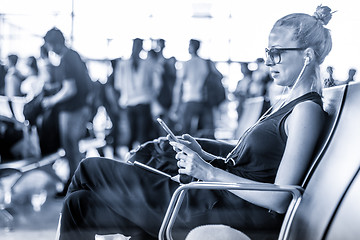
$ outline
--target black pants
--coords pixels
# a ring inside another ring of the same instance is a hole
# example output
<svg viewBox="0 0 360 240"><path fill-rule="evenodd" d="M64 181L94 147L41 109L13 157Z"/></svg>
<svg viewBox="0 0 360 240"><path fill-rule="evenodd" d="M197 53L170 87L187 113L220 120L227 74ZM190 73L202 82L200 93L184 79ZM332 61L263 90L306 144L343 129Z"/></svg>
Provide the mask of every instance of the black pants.
<svg viewBox="0 0 360 240"><path fill-rule="evenodd" d="M151 140L155 138L155 133L154 124L152 118L151 109L150 104L141 104L134 106L130 106L125 109L127 113L130 132L130 140L128 146L132 150L133 144L137 142L141 144L147 141Z"/></svg>
<svg viewBox="0 0 360 240"><path fill-rule="evenodd" d="M141 168L116 161L103 158L88 158L81 162L73 178L63 205L60 233L60 240L79 239L83 240L94 239L94 234L109 234L120 233L135 239L151 240L156 238L172 194L179 184L161 175L149 172ZM192 190L187 193L173 229L173 235L175 239L184 239L187 233L197 226L205 224L225 224L231 226L247 233L247 230L260 229L264 228L277 230L281 223L281 219L274 218L267 210L257 207L226 191ZM176 174L176 161L164 165L170 175Z"/></svg>

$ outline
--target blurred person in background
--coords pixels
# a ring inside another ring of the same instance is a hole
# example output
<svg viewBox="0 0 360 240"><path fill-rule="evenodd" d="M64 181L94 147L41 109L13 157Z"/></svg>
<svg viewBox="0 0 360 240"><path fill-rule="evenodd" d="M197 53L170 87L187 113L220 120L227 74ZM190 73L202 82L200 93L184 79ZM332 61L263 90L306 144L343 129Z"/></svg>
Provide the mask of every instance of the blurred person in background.
<svg viewBox="0 0 360 240"><path fill-rule="evenodd" d="M143 39L135 38L133 40L132 53L130 58L121 60L117 66L115 73L115 89L121 93L119 101L120 107L124 108L126 112L130 131L130 138L127 145L129 150L134 148L140 144L152 139L156 133L153 120L152 118L151 105L155 97L156 97L157 89L155 89L156 84L154 82L154 68L157 61L141 59L140 54L143 50Z"/></svg>
<svg viewBox="0 0 360 240"><path fill-rule="evenodd" d="M25 78L22 73L18 70L17 66L19 58L16 54L9 54L7 58L8 62L7 63L7 72L5 76L5 95L11 98L11 97L18 96L23 96L23 95L20 88L22 82Z"/></svg>
<svg viewBox="0 0 360 240"><path fill-rule="evenodd" d="M172 104L173 106L174 88L175 84L177 75L177 71L175 66L176 62L175 57L167 58L164 57L163 53L166 43L164 39L157 39L155 49L157 61L157 66L155 72L157 76L159 83L159 89L155 100L153 106L153 114L155 118L159 117L163 119L168 125L172 125L172 121L170 118L169 114ZM158 125L158 135L160 136L165 134L162 128Z"/></svg>
<svg viewBox="0 0 360 240"><path fill-rule="evenodd" d="M87 98L89 91L90 82L91 80L86 66L78 53L65 45L65 39L63 34L58 28L53 28L48 31L44 37L45 45L48 50L57 54L61 59L58 69L61 75L61 89L55 94L44 98L42 102L43 109L52 108L56 106L59 107L59 128L62 148L64 148L69 163L70 175L68 180L65 185L63 192L59 193L60 196L65 195L66 193L72 177L82 158L82 156L79 150L79 141L86 136L86 124L89 120L90 109L87 104Z"/></svg>
<svg viewBox="0 0 360 240"><path fill-rule="evenodd" d="M354 76L355 76L357 71L355 70L357 69L351 68L350 68L348 72L348 77L346 81L345 82L345 83L349 83L355 81Z"/></svg>
<svg viewBox="0 0 360 240"><path fill-rule="evenodd" d="M348 77L347 79L343 81L339 80L334 80L334 85L332 86L338 86L343 84L347 84L354 81L354 77L356 73L356 69L352 68L351 67L348 71ZM325 79L325 82L328 83L332 77L332 73L331 76L329 79Z"/></svg>
<svg viewBox="0 0 360 240"><path fill-rule="evenodd" d="M326 69L327 73L328 73L328 77L324 80L324 88L326 88L336 86L338 81L334 79L333 74L333 68L332 66L328 66Z"/></svg>
<svg viewBox="0 0 360 240"><path fill-rule="evenodd" d="M237 109L236 107L237 112L237 116L238 120L240 119L243 112L243 105L245 101L249 96L250 98L249 89L251 84L253 80L252 79L252 73L253 73L249 68L248 63L244 62L243 61L240 65L243 76L238 82L235 90L233 93L236 98L237 102Z"/></svg>
<svg viewBox="0 0 360 240"><path fill-rule="evenodd" d="M157 60L160 67L160 73L159 71L161 81L161 85L157 99L162 108L162 110L159 116L164 119L168 119L168 112L172 104L174 86L176 81L176 77L177 71L175 67L176 59L172 57L168 59L164 57L163 52L165 45L165 39L157 39L157 47L155 50L157 53Z"/></svg>
<svg viewBox="0 0 360 240"><path fill-rule="evenodd" d="M260 58L256 59L257 68L252 74L252 81L250 86L249 93L251 97L264 96L268 95L267 94L267 90L268 84L272 83L272 79L268 68L265 64L265 62L263 58Z"/></svg>
<svg viewBox="0 0 360 240"><path fill-rule="evenodd" d="M21 83L21 92L26 95L27 102L31 100L36 96L40 94L43 88L45 80L40 77L39 73L39 69L38 65L37 60L34 56L31 56L26 59L27 72L25 80Z"/></svg>
<svg viewBox="0 0 360 240"><path fill-rule="evenodd" d="M205 80L209 72L208 64L205 59L201 58L198 53L201 43L198 39L190 39L189 44L188 51L191 57L189 60L184 63L183 68L183 74L181 79L182 83L181 88L176 90L181 91L181 94L177 94L181 98L179 108L180 106L179 114L178 116L182 126L181 133L188 133L196 136L198 129L200 116L203 114L205 104L204 103L203 88ZM212 129L213 127L207 125L213 123L213 119L205 119L206 123L201 124L203 128L208 129Z"/></svg>
<svg viewBox="0 0 360 240"><path fill-rule="evenodd" d="M43 110L41 115L41 119L38 123L38 130L40 143L40 147L43 155L51 154L55 152L61 147L61 143L59 129L59 109L62 105L57 105L47 109ZM43 97L55 95L61 89L62 75L59 68L51 63L49 56L49 52L44 43L40 48L40 57L38 61L39 65L39 74L40 78L44 79L44 85L42 93ZM51 134L47 133L51 132Z"/></svg>
<svg viewBox="0 0 360 240"><path fill-rule="evenodd" d="M5 95L5 78L7 70L5 64L4 65L2 61L0 61L0 95Z"/></svg>
<svg viewBox="0 0 360 240"><path fill-rule="evenodd" d="M112 123L112 127L109 134L107 135L105 139L108 145L112 148L112 152L115 157L119 157L117 150L121 143L119 134L121 134L119 130L120 120L121 115L123 112L118 103L121 93L115 89L114 80L115 82L115 70L117 65L122 59L112 59L110 62L111 68L111 72L102 88L102 98L103 104L110 119Z"/></svg>

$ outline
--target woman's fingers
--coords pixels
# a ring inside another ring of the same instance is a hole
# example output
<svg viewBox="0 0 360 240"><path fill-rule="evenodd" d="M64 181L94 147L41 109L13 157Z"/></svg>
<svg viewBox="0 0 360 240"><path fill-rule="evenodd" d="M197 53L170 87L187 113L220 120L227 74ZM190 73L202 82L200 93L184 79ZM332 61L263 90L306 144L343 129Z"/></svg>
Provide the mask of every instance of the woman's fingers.
<svg viewBox="0 0 360 240"><path fill-rule="evenodd" d="M187 157L187 156L184 152L180 151L181 152L178 152L175 156L176 159L180 161L184 161L185 163L185 161Z"/></svg>
<svg viewBox="0 0 360 240"><path fill-rule="evenodd" d="M180 149L181 151L184 145L180 143L173 141L169 141L169 144L174 147Z"/></svg>
<svg viewBox="0 0 360 240"><path fill-rule="evenodd" d="M169 144L174 148L172 149L176 152L178 152L182 151L181 148L182 144L180 144L174 141L170 141Z"/></svg>
<svg viewBox="0 0 360 240"><path fill-rule="evenodd" d="M183 152L178 152L175 157L177 159L178 159L177 165L179 168L183 168L184 169L188 166L192 164L191 161L192 160L191 157L190 157Z"/></svg>
<svg viewBox="0 0 360 240"><path fill-rule="evenodd" d="M194 141L194 139L191 135L187 134L183 134L182 137L183 139L187 141L192 142Z"/></svg>
<svg viewBox="0 0 360 240"><path fill-rule="evenodd" d="M184 174L188 175L188 171L184 168L179 168L178 171L179 174Z"/></svg>
<svg viewBox="0 0 360 240"><path fill-rule="evenodd" d="M177 165L179 168L185 168L186 166L185 165L185 161L183 160L178 160Z"/></svg>
<svg viewBox="0 0 360 240"><path fill-rule="evenodd" d="M188 155L193 155L194 151L186 146L180 143L176 142L170 142L170 145L172 145L175 151L179 152L180 151L181 151ZM176 149L178 150L175 150Z"/></svg>

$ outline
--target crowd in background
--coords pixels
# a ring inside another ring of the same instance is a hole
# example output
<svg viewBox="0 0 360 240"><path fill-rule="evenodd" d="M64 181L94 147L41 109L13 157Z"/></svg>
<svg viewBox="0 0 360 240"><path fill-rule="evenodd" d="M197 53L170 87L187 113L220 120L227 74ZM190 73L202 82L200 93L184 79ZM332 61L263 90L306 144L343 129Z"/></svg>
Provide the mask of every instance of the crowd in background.
<svg viewBox="0 0 360 240"><path fill-rule="evenodd" d="M159 116L178 134L189 133L194 136L200 137L215 138L215 116L219 107L209 106L204 99L203 86L211 68L217 70L214 61L210 67L207 60L200 57L198 51L202 43L195 39L190 39L188 51L191 58L185 62L179 62L175 57L167 58L162 54L167 42L163 39L154 39L150 50L145 51L143 47L143 39L137 38L133 40L132 55L127 59L118 58L110 60L111 72L106 78L106 83L101 83L95 79L90 79L86 63L78 53L65 45L65 40L60 30L52 28L44 38L45 44L39 47L40 57L31 56L23 60L26 68L18 68L19 57L15 54L10 54L0 65L0 94L9 98L20 97L25 99L24 115L29 124L37 129L41 154L45 155L55 151L60 147L65 149L73 173L81 157L78 147L80 139L92 136L90 127L99 107L104 107L112 127L105 135L106 145L112 149L114 157L122 158L120 149L130 150L145 142L166 134L156 121ZM272 96L283 91L275 88L263 58L259 58L252 62L240 62L241 74L234 92L227 91L228 100L236 100L238 119L243 112L243 105L246 99L262 96L270 106ZM343 80L333 79L333 66L327 68L328 76L323 80L324 88L348 83L354 80L356 69L349 69L349 78ZM10 142L5 137L2 126L2 142ZM57 58L48 56L54 52L58 54ZM146 58L142 57L142 52L146 52Z"/></svg>

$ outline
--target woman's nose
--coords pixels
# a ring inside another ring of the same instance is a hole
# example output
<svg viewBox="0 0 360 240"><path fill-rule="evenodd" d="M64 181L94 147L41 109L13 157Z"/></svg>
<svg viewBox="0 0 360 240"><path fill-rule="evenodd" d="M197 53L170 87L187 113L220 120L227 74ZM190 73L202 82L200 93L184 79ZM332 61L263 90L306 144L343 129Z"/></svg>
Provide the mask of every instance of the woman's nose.
<svg viewBox="0 0 360 240"><path fill-rule="evenodd" d="M274 66L275 64L273 60L268 56L267 56L265 60L265 65L268 66Z"/></svg>

